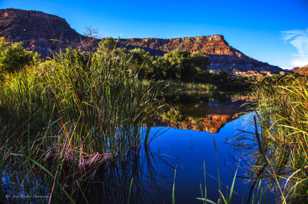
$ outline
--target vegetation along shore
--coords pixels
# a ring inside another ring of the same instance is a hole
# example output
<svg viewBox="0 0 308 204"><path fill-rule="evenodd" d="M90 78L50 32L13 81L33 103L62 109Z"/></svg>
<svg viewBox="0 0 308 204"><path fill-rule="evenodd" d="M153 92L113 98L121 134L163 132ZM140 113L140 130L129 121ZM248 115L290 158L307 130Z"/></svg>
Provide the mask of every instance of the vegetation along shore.
<svg viewBox="0 0 308 204"><path fill-rule="evenodd" d="M98 203L148 203L151 196L156 197L152 203L161 203L159 196L169 199L167 203L181 203L179 196L194 195L192 200L181 202L211 203L306 203L308 196L308 151L308 88L307 67L287 71L251 58L228 44L222 35L166 39L146 38L119 39L109 38L99 39L91 35L81 35L71 29L64 19L40 12L11 9L2 9L0 16L0 203L90 203L98 196ZM198 175L183 173L185 168L192 172L200 170L203 177L197 188L198 192L189 186ZM28 23L27 18L36 20L41 34L39 39L35 37L37 33ZM15 35L20 28L22 21L28 33L20 36ZM53 37L47 32L50 27L54 28ZM158 190L159 194L153 189L158 186L164 186ZM170 131L165 137L164 131ZM177 162L183 160L183 166ZM45 25L48 19L49 27Z"/></svg>

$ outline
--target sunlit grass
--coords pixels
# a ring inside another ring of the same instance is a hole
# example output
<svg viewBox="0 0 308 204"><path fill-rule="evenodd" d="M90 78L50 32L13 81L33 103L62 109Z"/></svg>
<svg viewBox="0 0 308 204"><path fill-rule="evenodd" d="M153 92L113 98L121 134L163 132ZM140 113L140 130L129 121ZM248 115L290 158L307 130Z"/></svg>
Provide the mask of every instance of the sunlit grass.
<svg viewBox="0 0 308 204"><path fill-rule="evenodd" d="M159 113L160 107L156 98L158 90L151 84L144 84L139 80L137 71L131 71L128 67L130 56L117 50L105 50L101 47L94 54L84 55L75 50L68 50L52 59L19 72L5 75L1 85L0 102L0 122L1 126L0 135L0 149L2 157L2 168L25 169L30 172L39 171L44 177L50 192L49 202L53 201L56 192L64 193L69 201L73 202L72 195L78 190L79 182L86 178L86 175L106 161L114 158L125 159L128 152L132 149L138 150L140 141L140 127L151 121L154 115Z"/></svg>
<svg viewBox="0 0 308 204"><path fill-rule="evenodd" d="M263 172L272 176L281 195L283 203L294 200L298 202L307 196L306 190L308 185L307 174L307 167L308 153L307 149L308 143L308 82L307 78L293 75L289 75L279 78L265 80L257 92L258 102L257 107L262 130L262 137L260 141L263 151L263 156L259 158L259 163L265 162L269 170ZM281 185L280 181L285 181L284 185Z"/></svg>

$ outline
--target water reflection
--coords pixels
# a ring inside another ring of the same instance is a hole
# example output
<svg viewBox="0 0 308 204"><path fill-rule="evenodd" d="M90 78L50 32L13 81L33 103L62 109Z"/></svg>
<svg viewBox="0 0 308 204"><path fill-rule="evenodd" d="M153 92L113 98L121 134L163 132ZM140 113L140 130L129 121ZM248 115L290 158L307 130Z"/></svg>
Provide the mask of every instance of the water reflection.
<svg viewBox="0 0 308 204"><path fill-rule="evenodd" d="M156 204L171 203L172 193L172 185L175 184L176 203L183 204L192 203L203 203L195 198L201 197L201 193L206 186L208 198L215 201L219 198L219 190L226 194L229 190L236 170L238 170L238 176L236 181L234 197L232 203L250 203L254 193L262 188L262 199L267 203L274 203L274 193L269 190L265 185L259 184L263 187L255 190L256 184L251 178L254 174L252 166L256 163L256 155L258 151L258 147L256 143L254 134L255 128L253 121L254 113L248 113L228 122L222 126L218 132L212 133L203 131L185 130L167 127L155 127L151 128L147 139L147 131L144 127L140 130L142 134L142 146L137 150L133 150L129 153L126 161L110 161L103 167L92 173L87 181L82 184L81 189L83 189L83 193L77 193L74 198L81 203L151 203ZM5 182L4 189L14 189L13 186L19 186L19 190L16 190L17 194L20 192L20 184L12 182ZM34 177L27 179L30 184L34 186L33 181L39 181ZM7 179L12 177L7 173L2 179ZM174 184L174 175L176 169L176 178ZM9 195L9 191L6 190L5 194ZM41 193L40 195L47 195L47 193Z"/></svg>
<svg viewBox="0 0 308 204"><path fill-rule="evenodd" d="M177 173L175 182L176 196L176 203L184 204L189 203L202 203L195 198L201 197L201 192L200 188L204 189L204 177L206 177L206 182L208 198L215 201L219 198L218 191L220 189L227 194L235 172L238 168L238 176L235 187L236 191L234 195L233 203L247 203L250 196L250 189L254 182L249 178L251 168L255 161L255 154L257 150L253 136L247 133L255 131L252 121L254 113L249 113L225 125L219 132L215 134L204 132L188 130L182 130L164 127L158 127L152 128L150 132L151 142L149 148L142 147L136 157L136 152L131 154L128 162L114 164L112 170L102 169L94 180L102 182L101 185L95 184L95 194L91 189L91 203L99 203L103 200L109 203L127 203L127 198L131 197L131 203L171 203L172 188L175 169ZM264 187L263 198L268 203L274 202L273 193ZM130 183L133 183L132 192L131 196L129 195L130 187ZM243 143L243 137L246 141L242 149L238 144ZM234 142L235 138L238 140L242 138L241 142Z"/></svg>
<svg viewBox="0 0 308 204"><path fill-rule="evenodd" d="M220 101L211 99L187 98L189 99L181 99L181 102L172 104L173 110L174 111L173 115L177 115L177 117L165 117L162 121L165 125L182 129L205 131L212 133L216 133L228 122L238 117L249 110L249 107L245 100L227 101Z"/></svg>

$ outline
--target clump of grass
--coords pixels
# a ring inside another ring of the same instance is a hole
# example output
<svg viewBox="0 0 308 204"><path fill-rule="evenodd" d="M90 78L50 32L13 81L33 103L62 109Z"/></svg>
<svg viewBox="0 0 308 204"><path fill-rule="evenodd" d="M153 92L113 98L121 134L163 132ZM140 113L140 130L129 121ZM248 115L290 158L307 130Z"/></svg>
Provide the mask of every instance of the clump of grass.
<svg viewBox="0 0 308 204"><path fill-rule="evenodd" d="M138 68L130 69L129 67L131 56L127 53L120 49L111 49L100 45L94 54L82 54L76 50L67 50L51 59L16 73L10 73L6 74L1 85L0 102L0 122L1 126L0 135L0 151L6 166L14 166L14 169L26 169L30 171L37 170L47 176L51 195L60 189L68 198L76 191L71 188L62 188L62 186L74 186L87 175L90 170L95 168L106 160L118 157L123 160L131 149L138 150L140 139L140 127L148 123L160 110L157 98L157 88L151 84L144 84L138 78ZM53 200L52 195L49 202Z"/></svg>
<svg viewBox="0 0 308 204"><path fill-rule="evenodd" d="M307 196L306 190L308 186L307 173L307 167L308 153L307 149L308 143L308 82L307 78L294 75L287 75L282 77L266 79L257 91L257 110L259 115L262 132L262 136L260 143L264 155L259 159L259 163L263 161L271 169L268 171L262 171L268 173L274 177L275 182L280 190L283 203L294 200L297 202ZM285 183L283 187L280 183L281 179Z"/></svg>

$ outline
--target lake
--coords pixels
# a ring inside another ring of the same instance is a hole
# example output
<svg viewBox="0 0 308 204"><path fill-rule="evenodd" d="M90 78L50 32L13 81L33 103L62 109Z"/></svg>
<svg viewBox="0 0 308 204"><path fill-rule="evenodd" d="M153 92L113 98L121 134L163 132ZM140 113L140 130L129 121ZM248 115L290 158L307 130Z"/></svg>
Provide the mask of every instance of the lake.
<svg viewBox="0 0 308 204"><path fill-rule="evenodd" d="M226 104L208 103L206 117L211 118L216 118L220 115L233 115L226 120L212 131L204 131L174 128L164 126L152 127L148 135L145 127L141 129L142 140L140 149L131 152L125 162L111 162L93 173L85 184L84 193L75 195L85 197L91 203L151 203L155 204L172 203L172 196L175 195L175 203L179 204L196 203L203 203L197 199L203 197L205 191L208 199L216 202L219 197L219 190L227 197L234 178L237 171L232 203L253 203L253 198L260 194L265 203L275 203L275 193L268 189L266 182L258 183L255 178L254 166L258 149L255 136L254 111L242 114L235 107L236 103ZM26 201L28 198L22 183L17 183L10 182L10 175L7 170L2 176L2 184L6 190L5 194L13 200L15 195L24 195L22 199L15 199L15 201ZM49 190L37 186L45 186L33 177L34 183L31 193L42 198L32 199L34 203L46 203L45 193ZM144 145L146 136L148 145ZM209 117L212 113L216 117ZM38 194L35 189L40 189Z"/></svg>

